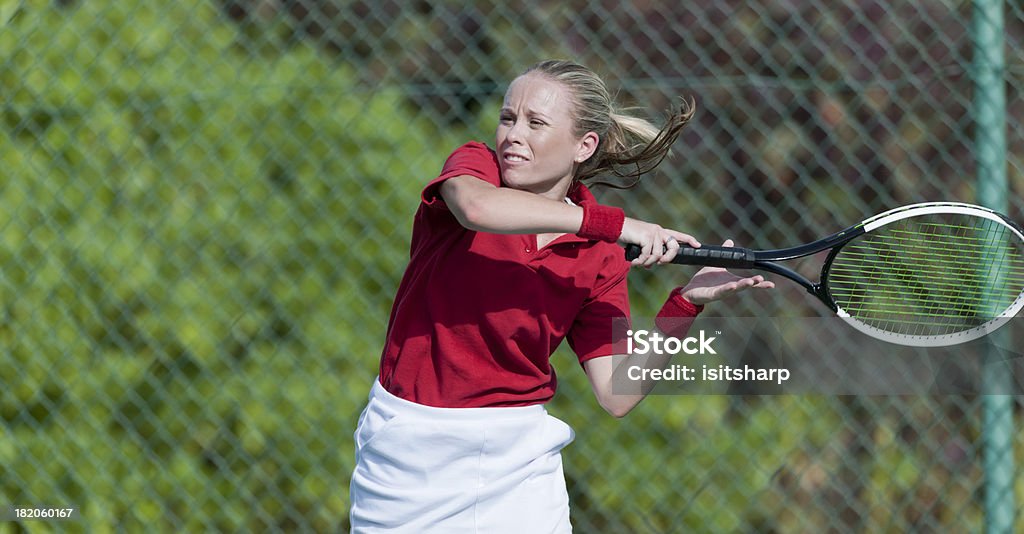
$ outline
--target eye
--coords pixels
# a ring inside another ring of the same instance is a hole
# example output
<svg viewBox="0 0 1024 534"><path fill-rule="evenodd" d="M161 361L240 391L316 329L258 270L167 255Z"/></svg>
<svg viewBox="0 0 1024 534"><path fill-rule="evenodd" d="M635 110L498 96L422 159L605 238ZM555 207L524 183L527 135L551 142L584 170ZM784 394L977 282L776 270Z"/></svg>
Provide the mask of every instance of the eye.
<svg viewBox="0 0 1024 534"><path fill-rule="evenodd" d="M530 122L531 125L536 126L543 126L547 123L539 119L532 119Z"/></svg>
<svg viewBox="0 0 1024 534"><path fill-rule="evenodd" d="M505 123L512 122L514 121L514 117L510 114L506 113L502 113L499 117L500 122Z"/></svg>

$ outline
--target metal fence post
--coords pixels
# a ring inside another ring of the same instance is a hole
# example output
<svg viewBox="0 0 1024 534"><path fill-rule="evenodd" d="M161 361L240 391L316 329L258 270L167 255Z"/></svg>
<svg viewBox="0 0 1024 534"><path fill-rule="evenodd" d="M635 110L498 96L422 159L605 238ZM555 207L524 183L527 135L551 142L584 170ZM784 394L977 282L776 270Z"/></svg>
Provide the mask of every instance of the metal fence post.
<svg viewBox="0 0 1024 534"><path fill-rule="evenodd" d="M979 203L998 211L1005 211L1007 207L1008 184L1006 168L1007 157L1005 77L1003 3L999 0L978 0L974 3L972 31L974 47L974 75L975 89L974 106L976 134L975 142L978 174L977 193ZM984 499L985 531L990 534L1012 532L1014 515L1013 397L1008 395L1010 375L1004 372L997 343L993 343L988 353L983 378L983 435Z"/></svg>

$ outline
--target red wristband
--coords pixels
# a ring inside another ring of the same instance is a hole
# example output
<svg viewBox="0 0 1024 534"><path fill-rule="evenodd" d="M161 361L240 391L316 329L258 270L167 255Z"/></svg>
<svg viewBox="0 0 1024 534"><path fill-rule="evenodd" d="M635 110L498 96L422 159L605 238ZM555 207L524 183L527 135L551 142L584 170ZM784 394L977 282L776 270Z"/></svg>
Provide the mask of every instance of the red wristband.
<svg viewBox="0 0 1024 534"><path fill-rule="evenodd" d="M671 293L656 317L655 324L662 333L674 337L684 337L697 315L704 309L704 305L696 305L685 299L681 294L681 288L676 288Z"/></svg>
<svg viewBox="0 0 1024 534"><path fill-rule="evenodd" d="M613 243L617 241L621 234L625 218L624 210L616 207L600 205L594 202L585 202L581 204L583 215L582 223L577 235L585 239L594 239Z"/></svg>

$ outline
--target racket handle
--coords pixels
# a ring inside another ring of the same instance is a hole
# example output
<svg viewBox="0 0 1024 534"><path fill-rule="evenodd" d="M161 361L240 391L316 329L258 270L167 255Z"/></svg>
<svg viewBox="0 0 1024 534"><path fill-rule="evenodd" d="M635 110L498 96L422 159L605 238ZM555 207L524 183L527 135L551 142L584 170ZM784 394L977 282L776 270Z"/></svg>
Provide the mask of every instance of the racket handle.
<svg viewBox="0 0 1024 534"><path fill-rule="evenodd" d="M694 248L681 244L680 250L672 262L676 264L711 266L727 268L733 268L750 269L754 268L755 259L753 250L740 247L729 247L705 245L698 248ZM634 244L626 245L626 260L631 261L640 255L641 247Z"/></svg>

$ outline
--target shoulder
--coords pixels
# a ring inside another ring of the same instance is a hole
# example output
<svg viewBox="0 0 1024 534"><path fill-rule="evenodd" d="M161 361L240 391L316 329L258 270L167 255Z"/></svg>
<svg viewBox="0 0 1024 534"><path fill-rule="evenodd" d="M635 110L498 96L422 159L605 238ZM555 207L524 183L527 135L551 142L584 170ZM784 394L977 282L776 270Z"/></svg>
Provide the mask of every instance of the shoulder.
<svg viewBox="0 0 1024 534"><path fill-rule="evenodd" d="M493 156L497 153L485 143L476 140L467 142L456 149L453 153L466 152L473 152L488 153Z"/></svg>
<svg viewBox="0 0 1024 534"><path fill-rule="evenodd" d="M496 154L492 149L485 144L477 141L471 141L455 149L448 157L439 175L430 181L424 188L421 194L421 200L426 205L444 205L440 201L440 186L449 179L460 176L472 176L500 188L501 184L500 169Z"/></svg>
<svg viewBox="0 0 1024 534"><path fill-rule="evenodd" d="M499 178L500 172L496 152L485 144L477 141L471 141L455 149L448 157L441 172L441 177L450 177L456 175L452 173L462 173L474 176L490 181Z"/></svg>

